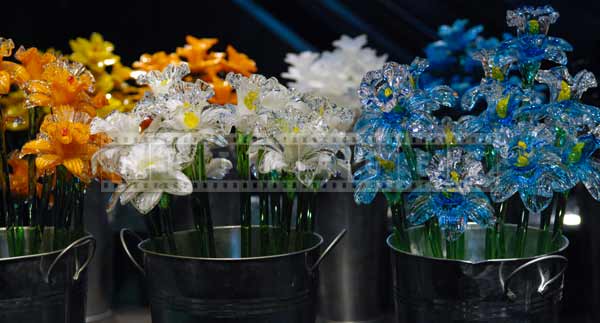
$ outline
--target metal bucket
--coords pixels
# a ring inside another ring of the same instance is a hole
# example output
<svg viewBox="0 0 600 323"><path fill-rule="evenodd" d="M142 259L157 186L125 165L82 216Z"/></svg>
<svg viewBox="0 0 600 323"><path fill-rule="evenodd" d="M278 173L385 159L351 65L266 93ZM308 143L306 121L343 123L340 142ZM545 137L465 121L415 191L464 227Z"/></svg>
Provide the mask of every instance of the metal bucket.
<svg viewBox="0 0 600 323"><path fill-rule="evenodd" d="M568 240L563 236L552 248L552 252L541 255L537 254L537 246L540 230L530 227L528 232L525 256L521 258L485 260L485 230L474 224L470 224L465 234L465 246L466 260L452 260L429 257L426 230L422 227L409 228L410 251L403 251L393 245L393 235L387 238L387 242L392 251L392 260L397 323L461 322L526 323L541 322L546 323L557 322L563 291L564 272L567 266L567 260L562 254L569 244ZM505 225L507 249L516 232L516 225Z"/></svg>
<svg viewBox="0 0 600 323"><path fill-rule="evenodd" d="M342 228L346 228L348 237L337 246L320 266L320 273L318 311L318 321L323 323L346 322L376 323L384 321L385 313L385 306L388 289L389 273L389 255L385 247L387 207L385 199L381 194L373 203L366 205L356 205L352 192L320 192L317 196L316 219L317 231L324 237L325 241L330 241Z"/></svg>
<svg viewBox="0 0 600 323"><path fill-rule="evenodd" d="M113 231L111 227L111 223L114 217L114 211L110 213L106 213L106 206L111 194L110 192L103 192L99 182L93 182L88 188L86 193L84 207L84 225L94 237L96 241L96 250L95 255L88 268L88 278L87 313L86 322L94 322L104 320L113 315L111 310L114 281L113 276L113 260L114 256L113 235Z"/></svg>
<svg viewBox="0 0 600 323"><path fill-rule="evenodd" d="M0 229L0 322L64 323L85 323L85 310L87 286L87 279L86 268L93 256L95 249L95 239L90 236L85 236L75 240L66 245L56 245L53 241L53 229L45 229L42 250L49 250L43 253L26 255L31 252L31 244L34 228L25 227L25 256L9 257L7 232L5 228Z"/></svg>
<svg viewBox="0 0 600 323"><path fill-rule="evenodd" d="M331 248L336 244L345 232L342 232L320 256L318 251L324 239L317 234L307 234L302 237L304 248L290 248L290 253L244 258L240 258L240 228L236 226L215 228L214 233L217 258L198 258L199 232L192 230L176 232L172 238L178 252L164 253L167 243L161 239L145 240L139 243L138 247L144 255L143 267L132 257L124 238L126 233L134 234L126 229L121 232L121 240L126 252L137 267L145 274L149 295L153 323L205 322L250 323L313 323L315 319L314 303L318 278L318 265ZM259 228L253 228L252 254L260 254ZM290 241L296 240L293 236Z"/></svg>

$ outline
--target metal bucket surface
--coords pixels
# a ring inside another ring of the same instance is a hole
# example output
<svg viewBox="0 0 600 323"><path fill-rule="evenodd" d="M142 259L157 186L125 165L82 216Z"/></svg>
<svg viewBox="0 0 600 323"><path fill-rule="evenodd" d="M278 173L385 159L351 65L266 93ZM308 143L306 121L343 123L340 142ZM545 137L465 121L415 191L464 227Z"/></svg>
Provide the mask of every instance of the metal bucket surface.
<svg viewBox="0 0 600 323"><path fill-rule="evenodd" d="M328 251L319 257L319 248L324 240L317 234L305 234L302 238L304 248L296 248L292 242L286 254L270 254L245 258L240 258L240 228L236 226L230 227L219 227L214 229L216 258L208 258L198 257L199 232L192 230L176 232L173 237L177 252L164 253L167 242L161 239L144 240L138 246L144 256L143 266L135 264L145 274L151 306L152 319L154 323L196 322L293 323L313 323L315 319L315 300L318 277L318 265ZM259 228L253 227L252 255L260 254ZM129 252L123 238L122 230L122 241L127 253ZM293 235L289 241L297 240Z"/></svg>
<svg viewBox="0 0 600 323"><path fill-rule="evenodd" d="M563 281L568 259L561 255L568 246L569 242L564 236L551 247L551 251L545 254L537 254L537 244L539 240L540 230L529 227L524 257L518 258L485 260L485 229L470 223L465 235L465 246L466 260L455 260L430 257L425 227L417 227L409 229L410 251L404 251L394 246L394 235L389 236L387 242L392 251L392 260L397 323L464 322L523 323L538 322L542 323L558 322L558 315L563 292ZM516 225L505 225L507 251L516 231Z"/></svg>
<svg viewBox="0 0 600 323"><path fill-rule="evenodd" d="M95 249L95 240L89 235L59 243L54 240L54 231L50 228L45 230L40 253L32 254L35 228L24 227L24 233L25 237L24 256L9 257L8 235L5 228L0 228L0 322L71 323L85 323L85 309L87 286L87 277L86 268L93 256Z"/></svg>

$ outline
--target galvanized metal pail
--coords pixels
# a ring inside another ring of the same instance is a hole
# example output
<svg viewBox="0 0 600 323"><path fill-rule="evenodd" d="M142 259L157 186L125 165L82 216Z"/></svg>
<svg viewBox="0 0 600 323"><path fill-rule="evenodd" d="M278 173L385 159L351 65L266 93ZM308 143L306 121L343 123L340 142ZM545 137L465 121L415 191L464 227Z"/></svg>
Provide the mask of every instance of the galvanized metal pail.
<svg viewBox="0 0 600 323"><path fill-rule="evenodd" d="M87 286L87 277L86 268L93 256L95 249L95 241L93 237L86 236L58 245L54 240L53 230L49 228L45 230L41 248L44 252L36 254L30 254L32 249L34 228L24 227L25 241L25 256L9 257L9 246L6 228L0 228L0 322L65 323L84 323Z"/></svg>
<svg viewBox="0 0 600 323"><path fill-rule="evenodd" d="M469 224L465 237L465 260L452 260L428 257L429 246L425 227L409 228L410 250L404 251L394 245L394 235L389 236L387 242L392 251L392 260L394 284L394 293L397 321L401 323L487 322L500 323L526 323L541 322L545 323L558 322L558 314L562 297L564 273L567 266L567 260L562 254L569 244L568 240L563 236L550 247L552 251L546 254L537 254L540 231L534 228L529 228L524 256L520 258L485 260L485 230L474 224ZM516 225L505 225L507 251L515 235Z"/></svg>
<svg viewBox="0 0 600 323"><path fill-rule="evenodd" d="M240 226L214 228L216 258L199 257L200 232L193 230L174 232L170 245L162 239L144 240L137 245L143 254L143 267L135 261L128 249L124 237L126 233L134 233L126 230L121 231L121 240L126 251L136 266L145 274L149 295L153 323L205 322L250 323L315 323L315 298L318 279L318 265L331 248L338 242L344 232L319 257L319 248L324 240L317 234L306 234L301 237L291 237L290 241L303 241L303 247L297 249L292 242L288 253L241 258L240 237ZM260 249L259 228L253 227L252 255L259 254ZM177 251L167 253L163 252L174 245Z"/></svg>
<svg viewBox="0 0 600 323"><path fill-rule="evenodd" d="M343 228L347 229L347 237L336 248L320 266L320 274L318 308L318 323L342 323L346 322L379 323L385 320L385 306L389 290L387 283L391 280L389 268L389 255L385 246L385 237L389 234L386 227L387 207L385 199L381 194L372 204L362 205L356 205L352 192L321 192L317 195L316 220L316 230L324 237L325 241L330 241Z"/></svg>

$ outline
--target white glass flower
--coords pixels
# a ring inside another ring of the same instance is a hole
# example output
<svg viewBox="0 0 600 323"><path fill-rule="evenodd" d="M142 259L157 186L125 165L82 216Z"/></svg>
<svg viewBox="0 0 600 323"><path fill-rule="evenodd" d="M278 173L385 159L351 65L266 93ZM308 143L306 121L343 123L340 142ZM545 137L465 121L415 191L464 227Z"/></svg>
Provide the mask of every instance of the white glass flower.
<svg viewBox="0 0 600 323"><path fill-rule="evenodd" d="M364 74L372 70L380 69L387 59L387 55L377 56L375 50L365 47L367 40L365 34L354 38L344 35L339 39L333 42L335 49L331 51L326 51L321 53L305 52L298 54L287 54L285 61L290 65L288 71L282 74L283 77L292 80L288 85L300 91L325 97L338 106L354 109L356 115L360 114L361 103L357 93L361 81Z"/></svg>
<svg viewBox="0 0 600 323"><path fill-rule="evenodd" d="M463 149L458 147L453 147L436 153L432 158L426 170L429 179L433 187L440 192L447 192L465 194L470 193L472 190L485 185L487 181L486 177L483 171L483 165L469 153Z"/></svg>
<svg viewBox="0 0 600 323"><path fill-rule="evenodd" d="M157 205L163 193L175 195L190 195L193 190L192 182L182 171L188 161L181 159L172 144L159 140L140 143L128 147L126 153L122 154L119 161L120 167L118 173L122 176L124 183L119 185L117 191L121 204L131 203L140 213L147 214Z"/></svg>

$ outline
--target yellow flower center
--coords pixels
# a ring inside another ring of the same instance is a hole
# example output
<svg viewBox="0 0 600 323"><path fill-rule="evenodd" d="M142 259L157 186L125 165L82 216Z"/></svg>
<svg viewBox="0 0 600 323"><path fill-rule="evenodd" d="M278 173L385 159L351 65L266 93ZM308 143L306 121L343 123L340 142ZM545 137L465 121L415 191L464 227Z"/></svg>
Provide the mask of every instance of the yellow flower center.
<svg viewBox="0 0 600 323"><path fill-rule="evenodd" d="M450 127L445 127L444 129L445 139L445 143L448 145L452 145L456 144L456 139L454 134Z"/></svg>
<svg viewBox="0 0 600 323"><path fill-rule="evenodd" d="M454 170L453 169L450 173L450 176L453 181L458 184L460 181L460 177L459 173Z"/></svg>
<svg viewBox="0 0 600 323"><path fill-rule="evenodd" d="M189 111L187 112L185 112L184 115L183 121L186 127L192 129L197 127L200 121L199 117L193 112Z"/></svg>
<svg viewBox="0 0 600 323"><path fill-rule="evenodd" d="M523 141L518 141L517 146L522 149L527 149L527 144Z"/></svg>
<svg viewBox="0 0 600 323"><path fill-rule="evenodd" d="M258 96L258 92L254 91L250 91L245 97L244 99L244 103L248 110L254 111L257 108L255 102Z"/></svg>
<svg viewBox="0 0 600 323"><path fill-rule="evenodd" d="M528 21L528 29L529 33L534 34L538 34L540 31L540 25L538 20L534 19Z"/></svg>
<svg viewBox="0 0 600 323"><path fill-rule="evenodd" d="M297 134L298 133L300 132L300 128L298 126L294 126L292 130L292 132Z"/></svg>
<svg viewBox="0 0 600 323"><path fill-rule="evenodd" d="M186 108L188 108L192 105L190 103L186 101L186 102L183 103L183 107Z"/></svg>
<svg viewBox="0 0 600 323"><path fill-rule="evenodd" d="M499 100L496 106L496 112L499 118L506 118L508 114L508 104L510 99L510 95L508 95Z"/></svg>
<svg viewBox="0 0 600 323"><path fill-rule="evenodd" d="M324 115L325 111L324 106L321 106L319 110L319 115L322 116Z"/></svg>
<svg viewBox="0 0 600 323"><path fill-rule="evenodd" d="M385 97L389 97L391 96L393 92L391 88L389 87L387 87L384 91L384 93Z"/></svg>
<svg viewBox="0 0 600 323"><path fill-rule="evenodd" d="M160 84L162 86L166 86L169 82L169 80L167 79L165 79L161 81Z"/></svg>
<svg viewBox="0 0 600 323"><path fill-rule="evenodd" d="M562 82L561 80L561 88L558 95L557 100L557 101L561 101L568 100L571 98L571 89L568 83L563 80Z"/></svg>
<svg viewBox="0 0 600 323"><path fill-rule="evenodd" d="M496 66L493 66L492 69L492 73L491 77L496 80L501 81L503 81L505 76L501 68Z"/></svg>
<svg viewBox="0 0 600 323"><path fill-rule="evenodd" d="M380 157L376 157L377 160L380 166L384 168L385 170L390 171L394 170L395 169L395 165L392 161L384 159Z"/></svg>

